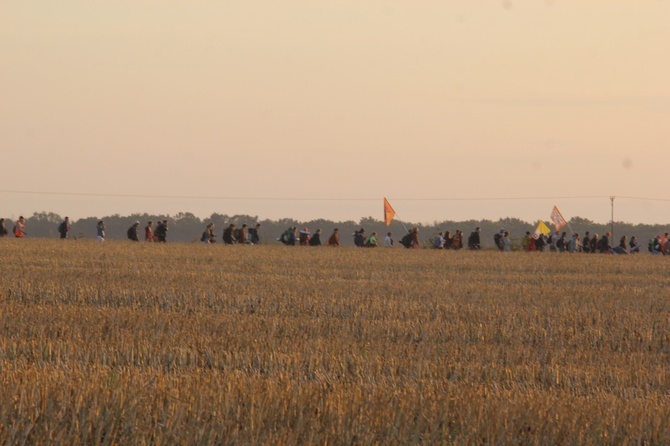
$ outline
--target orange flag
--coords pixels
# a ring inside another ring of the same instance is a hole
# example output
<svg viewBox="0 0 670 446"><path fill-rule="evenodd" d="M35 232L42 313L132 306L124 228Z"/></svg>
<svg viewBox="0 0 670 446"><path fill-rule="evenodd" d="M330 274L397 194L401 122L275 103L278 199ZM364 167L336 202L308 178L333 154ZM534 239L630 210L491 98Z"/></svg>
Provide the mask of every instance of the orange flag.
<svg viewBox="0 0 670 446"><path fill-rule="evenodd" d="M556 206L554 206L550 218L553 223L554 223L556 230L557 231L558 231L567 224L567 222L562 215Z"/></svg>
<svg viewBox="0 0 670 446"><path fill-rule="evenodd" d="M386 227L390 225L395 215L395 212L386 198L384 198L384 220L386 224Z"/></svg>

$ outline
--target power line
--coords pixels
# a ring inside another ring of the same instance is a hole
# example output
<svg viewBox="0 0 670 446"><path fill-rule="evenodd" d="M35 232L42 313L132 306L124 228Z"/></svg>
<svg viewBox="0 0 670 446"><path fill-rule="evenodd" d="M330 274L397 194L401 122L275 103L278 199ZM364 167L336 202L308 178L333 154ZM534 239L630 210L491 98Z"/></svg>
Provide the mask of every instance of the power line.
<svg viewBox="0 0 670 446"><path fill-rule="evenodd" d="M113 198L129 198L190 200L251 201L361 201L369 202L380 201L382 197L371 198L351 197L333 197L329 198L319 197L264 197L220 196L176 195L117 194L105 193L65 192L41 191L8 190L0 190L0 193L12 194L35 195L62 196L104 197ZM394 201L430 201L434 202L441 201L515 201L548 200L605 199L612 198L608 195L586 195L582 196L543 196L507 197L503 196L491 197L393 197L386 197ZM670 199L648 197L616 196L616 198L634 200L657 201L670 202Z"/></svg>
<svg viewBox="0 0 670 446"><path fill-rule="evenodd" d="M381 200L381 197L371 198L349 197L330 198L318 197L257 197L225 196L160 195L130 194L93 193L73 192L34 191L13 190L0 190L0 193L15 194L62 196L84 196L95 197L128 198L169 199L228 200L271 201L376 201ZM399 201L491 201L514 200L534 200L557 199L596 199L609 198L606 196L546 196L544 197L433 197L411 198L391 197L390 200Z"/></svg>
<svg viewBox="0 0 670 446"><path fill-rule="evenodd" d="M670 202L670 199L658 198L639 197L625 196L616 196L616 198L625 199L635 200L648 201L653 201Z"/></svg>

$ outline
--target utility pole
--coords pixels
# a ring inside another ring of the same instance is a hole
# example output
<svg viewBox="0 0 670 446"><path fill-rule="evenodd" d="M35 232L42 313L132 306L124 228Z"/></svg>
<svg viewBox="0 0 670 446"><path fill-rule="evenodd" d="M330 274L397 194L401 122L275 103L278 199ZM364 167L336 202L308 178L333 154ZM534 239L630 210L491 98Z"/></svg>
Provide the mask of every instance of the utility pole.
<svg viewBox="0 0 670 446"><path fill-rule="evenodd" d="M610 196L611 204L611 236L610 243L613 243L614 237L614 202L615 196Z"/></svg>

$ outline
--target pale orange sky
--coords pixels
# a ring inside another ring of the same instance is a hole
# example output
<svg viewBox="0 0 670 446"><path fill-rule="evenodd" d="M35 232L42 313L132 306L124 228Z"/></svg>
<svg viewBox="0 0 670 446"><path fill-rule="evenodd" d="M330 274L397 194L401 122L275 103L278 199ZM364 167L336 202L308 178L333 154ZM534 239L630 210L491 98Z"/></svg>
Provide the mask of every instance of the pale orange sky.
<svg viewBox="0 0 670 446"><path fill-rule="evenodd" d="M0 3L0 212L5 218L45 210L79 218L112 214L192 212L204 218L213 212L257 215L263 218L336 219L381 218L381 197L388 196L402 219L416 222L513 217L529 220L546 219L555 203L567 218L579 216L606 223L610 217L610 199L557 199L518 201L405 201L400 198L445 198L627 196L670 199L667 191L670 133L670 1L591 0L551 1L294 1L107 2L43 1L7 1ZM633 222L670 223L670 201L644 201L616 199L615 219ZM132 198L14 194L7 191L41 191L116 195L329 198L371 198L379 201L294 201Z"/></svg>

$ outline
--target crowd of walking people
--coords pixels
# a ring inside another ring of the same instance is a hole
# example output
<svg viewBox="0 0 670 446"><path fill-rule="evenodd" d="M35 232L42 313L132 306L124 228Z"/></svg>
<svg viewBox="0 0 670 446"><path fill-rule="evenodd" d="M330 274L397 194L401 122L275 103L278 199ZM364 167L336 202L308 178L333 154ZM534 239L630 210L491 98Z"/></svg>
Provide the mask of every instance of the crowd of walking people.
<svg viewBox="0 0 670 446"><path fill-rule="evenodd" d="M493 236L493 244L501 251L521 250L531 252L549 252L631 254L640 253L644 246L634 237L621 236L617 245L612 244L612 234L608 232L601 236L585 231L583 238L580 234L555 231L548 234L527 232L520 240L514 241L509 232L503 228ZM464 249L477 250L481 249L481 228L477 227L466 239L462 230L438 232L436 236L430 239L427 245L435 249L456 250ZM262 224L258 223L253 226L230 224L222 231L221 238L223 244L259 244L261 240L260 229ZM318 229L312 233L306 226L301 229L293 226L285 230L276 240L287 246L322 246L322 231ZM392 233L388 231L382 241L376 231L367 236L365 228L359 228L352 234L354 246L364 248L375 248L380 246L391 248L396 246ZM167 220L159 220L154 228L153 222L149 220L144 228L144 242L166 243L169 229ZM670 234L666 232L663 236L658 235L648 241L646 249L653 254L670 255ZM409 249L420 248L419 229L415 227L407 231L399 241L399 245ZM14 222L12 233L15 238L27 237L26 219L22 216ZM214 223L209 223L202 234L200 241L206 244L216 243L217 236ZM57 227L60 239L68 239L71 227L70 218L66 217ZM140 241L140 222L136 221L127 231L127 238L135 243ZM340 231L336 227L325 242L328 247L340 247ZM106 238L106 226L103 220L99 220L96 229L98 242L104 242ZM0 238L10 235L4 218L0 218Z"/></svg>
<svg viewBox="0 0 670 446"><path fill-rule="evenodd" d="M567 232L554 231L554 233L533 235L528 230L521 240L521 249L531 252L542 251L556 252L585 253L618 254L633 254L640 253L643 247L634 235L630 239L624 234L619 240L618 246L611 243L612 235L609 231L600 237L597 233L592 234L587 230L582 238L578 232L568 236ZM670 234L666 232L663 236L659 235L648 241L647 250L653 254L670 255ZM511 242L508 232L503 229L494 238L494 242L500 251L510 251Z"/></svg>

